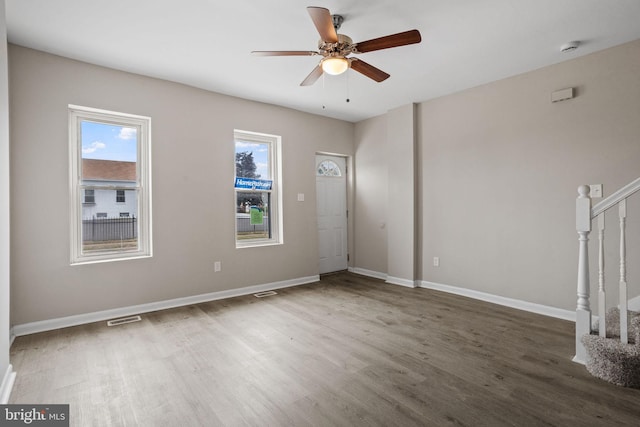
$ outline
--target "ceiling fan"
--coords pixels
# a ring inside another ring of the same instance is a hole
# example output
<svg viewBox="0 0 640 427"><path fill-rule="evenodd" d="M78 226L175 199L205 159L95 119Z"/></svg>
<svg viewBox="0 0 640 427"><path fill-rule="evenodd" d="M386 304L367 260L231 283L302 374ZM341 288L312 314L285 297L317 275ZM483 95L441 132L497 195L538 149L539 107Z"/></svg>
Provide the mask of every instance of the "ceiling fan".
<svg viewBox="0 0 640 427"><path fill-rule="evenodd" d="M318 51L253 51L252 54L260 56L310 56L319 55L323 57L320 62L308 76L302 81L301 86L309 86L316 82L324 72L333 75L341 74L350 68L378 82L386 80L391 75L357 58L347 56L351 54L357 54L418 43L422 40L419 30L412 30L365 41L354 43L350 37L336 33L343 21L343 17L339 15L331 15L328 9L321 7L307 7L308 12L321 38L318 44Z"/></svg>

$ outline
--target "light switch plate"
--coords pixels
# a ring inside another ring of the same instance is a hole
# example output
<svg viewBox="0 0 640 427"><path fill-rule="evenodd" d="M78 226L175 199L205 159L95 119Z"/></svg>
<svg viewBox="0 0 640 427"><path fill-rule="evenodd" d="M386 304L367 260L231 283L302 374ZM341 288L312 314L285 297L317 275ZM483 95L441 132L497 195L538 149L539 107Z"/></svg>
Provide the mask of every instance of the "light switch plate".
<svg viewBox="0 0 640 427"><path fill-rule="evenodd" d="M303 201L305 200L305 196L304 193L298 193L297 196L297 200L302 202Z"/></svg>
<svg viewBox="0 0 640 427"><path fill-rule="evenodd" d="M590 185L590 197L593 198L601 198L603 194L603 185L601 184L592 184L594 185Z"/></svg>

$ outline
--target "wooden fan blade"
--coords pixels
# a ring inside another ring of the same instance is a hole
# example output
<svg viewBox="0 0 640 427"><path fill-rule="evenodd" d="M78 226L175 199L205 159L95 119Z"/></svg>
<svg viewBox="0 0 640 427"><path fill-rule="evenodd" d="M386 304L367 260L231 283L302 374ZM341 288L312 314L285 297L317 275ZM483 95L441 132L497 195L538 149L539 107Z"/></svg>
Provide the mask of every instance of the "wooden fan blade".
<svg viewBox="0 0 640 427"><path fill-rule="evenodd" d="M252 51L251 54L258 56L309 56L318 55L318 52L312 51Z"/></svg>
<svg viewBox="0 0 640 427"><path fill-rule="evenodd" d="M416 29L404 32L356 43L355 48L357 52L362 53L384 49L419 43L421 40L421 33Z"/></svg>
<svg viewBox="0 0 640 427"><path fill-rule="evenodd" d="M307 10L322 40L326 42L334 43L338 43L338 37L335 29L333 25L333 20L330 12L328 9L320 7L307 7Z"/></svg>
<svg viewBox="0 0 640 427"><path fill-rule="evenodd" d="M309 86L314 84L319 78L323 73L323 71L320 65L319 65L314 68L314 69L302 82L299 86Z"/></svg>
<svg viewBox="0 0 640 427"><path fill-rule="evenodd" d="M385 80L391 76L383 71L361 60L355 58L351 60L351 68L356 71L372 79L377 82L381 82Z"/></svg>

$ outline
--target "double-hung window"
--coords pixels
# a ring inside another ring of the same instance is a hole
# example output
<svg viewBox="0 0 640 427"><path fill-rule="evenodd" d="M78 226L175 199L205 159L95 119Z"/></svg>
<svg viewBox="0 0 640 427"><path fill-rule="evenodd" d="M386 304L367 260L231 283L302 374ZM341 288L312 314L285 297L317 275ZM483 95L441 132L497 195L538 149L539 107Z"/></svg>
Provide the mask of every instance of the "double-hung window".
<svg viewBox="0 0 640 427"><path fill-rule="evenodd" d="M151 222L151 168L150 145L151 118L147 117L70 105L69 109L71 234L71 264L149 257L152 253ZM122 215L123 207L127 210L127 215Z"/></svg>
<svg viewBox="0 0 640 427"><path fill-rule="evenodd" d="M236 247L260 246L283 243L282 228L281 169L280 163L281 151L281 140L279 136L236 130L234 134L235 150L235 185Z"/></svg>
<svg viewBox="0 0 640 427"><path fill-rule="evenodd" d="M94 204L95 202L95 191L92 189L85 189L84 192L84 203L87 204Z"/></svg>

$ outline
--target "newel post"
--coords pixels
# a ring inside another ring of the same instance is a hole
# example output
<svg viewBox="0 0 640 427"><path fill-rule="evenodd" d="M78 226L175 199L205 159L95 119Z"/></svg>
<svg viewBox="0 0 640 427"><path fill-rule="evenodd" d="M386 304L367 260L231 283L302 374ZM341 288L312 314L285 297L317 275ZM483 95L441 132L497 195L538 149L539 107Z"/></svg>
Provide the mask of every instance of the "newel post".
<svg viewBox="0 0 640 427"><path fill-rule="evenodd" d="M586 351L581 341L582 336L591 333L591 326L590 291L589 271L588 248L589 234L591 230L591 209L590 186L583 185L578 188L578 196L576 200L576 228L579 238L578 280L577 285L576 331L576 354L573 360L580 363L586 363Z"/></svg>

